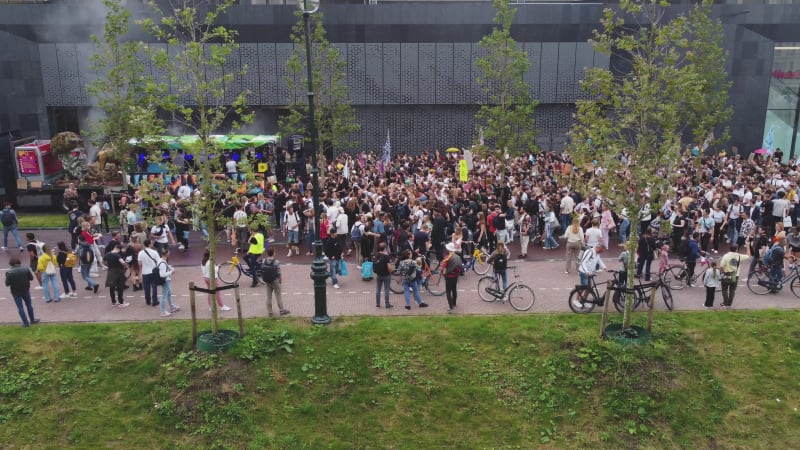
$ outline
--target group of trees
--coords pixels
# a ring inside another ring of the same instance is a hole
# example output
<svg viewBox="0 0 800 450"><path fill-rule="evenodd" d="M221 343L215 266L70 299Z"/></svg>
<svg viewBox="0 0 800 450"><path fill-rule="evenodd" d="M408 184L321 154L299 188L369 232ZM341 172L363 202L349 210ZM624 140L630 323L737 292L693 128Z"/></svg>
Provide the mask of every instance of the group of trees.
<svg viewBox="0 0 800 450"><path fill-rule="evenodd" d="M597 51L613 54L622 67L588 69L583 84L589 98L576 104L576 123L570 135L570 151L579 168L601 166L609 176L594 178L606 198L618 207L637 212L643 201L652 201L668 189L672 165L678 161L682 142L704 140L729 120L731 113L726 101L730 84L725 75L725 54L721 49L721 22L710 18L710 0L705 0L688 13L667 17L667 2L660 0L622 0L616 10L606 9L601 24L590 40ZM138 21L138 25L172 49L170 54L126 38L132 19L120 0L103 0L108 10L103 36L92 38L98 50L91 61L101 77L88 88L106 117L96 123L92 134L95 141L113 146L123 164L130 154L129 139L161 133L165 127L160 111L169 113L174 121L198 136L197 143L186 150L196 162L192 167L203 179L216 181L201 184L203 199L195 212L213 229L218 212L215 195L238 188L229 179L215 179L212 174L223 171L218 158L208 157L221 152L212 136L225 124L233 131L253 118L247 104L248 91L226 92L242 74L225 70L228 58L237 49L236 32L216 22L236 0L175 0L172 10L163 11L151 0L154 18ZM497 155L501 165L506 155L535 149L534 114L536 103L522 77L531 68L527 55L512 38L511 29L517 10L506 0L493 0L495 27L479 42L486 54L476 61L485 98L476 115L481 135L490 145L481 147L484 152ZM315 87L317 135L313 137L330 158L333 149L352 145L347 139L358 127L345 80L345 63L336 48L327 41L321 12L311 17L312 64ZM293 94L288 114L279 121L284 135L306 135L308 108L305 98L306 74L305 35L300 11L291 36L296 49L289 61L287 83ZM153 79L143 76L143 57L149 59L167 78ZM636 214L631 214L634 232L628 250L636 252ZM245 162L240 168L252 180L252 167ZM622 151L630 155L627 165L618 156ZM629 323L629 307L624 318Z"/></svg>

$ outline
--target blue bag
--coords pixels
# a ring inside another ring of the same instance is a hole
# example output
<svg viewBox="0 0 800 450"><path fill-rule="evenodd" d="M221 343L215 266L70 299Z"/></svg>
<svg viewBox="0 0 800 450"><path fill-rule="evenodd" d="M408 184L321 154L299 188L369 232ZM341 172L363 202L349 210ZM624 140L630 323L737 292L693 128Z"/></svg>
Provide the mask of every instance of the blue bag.
<svg viewBox="0 0 800 450"><path fill-rule="evenodd" d="M340 267L339 274L342 276L346 276L349 274L346 263L344 260L340 260Z"/></svg>
<svg viewBox="0 0 800 450"><path fill-rule="evenodd" d="M373 279L373 263L370 261L363 261L361 268L361 276L363 281L369 281Z"/></svg>

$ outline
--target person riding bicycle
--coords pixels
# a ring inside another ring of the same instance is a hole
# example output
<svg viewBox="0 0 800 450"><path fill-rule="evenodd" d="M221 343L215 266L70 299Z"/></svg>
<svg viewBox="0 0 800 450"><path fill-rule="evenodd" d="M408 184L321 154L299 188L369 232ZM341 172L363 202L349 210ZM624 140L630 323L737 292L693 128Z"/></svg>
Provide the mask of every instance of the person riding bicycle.
<svg viewBox="0 0 800 450"><path fill-rule="evenodd" d="M495 251L491 254L487 260L487 262L492 264L494 275L497 280L502 279L503 291L508 287L507 278L507 262L511 252L506 248L505 244L502 240L498 240Z"/></svg>
<svg viewBox="0 0 800 450"><path fill-rule="evenodd" d="M598 243L593 247L586 250L581 258L578 270L580 278L580 284L583 286L590 286L590 278L595 276L598 271L607 269L600 256L605 250L605 248L602 243Z"/></svg>
<svg viewBox="0 0 800 450"><path fill-rule="evenodd" d="M769 272L773 283L779 283L783 277L783 262L786 257L785 247L786 243L786 238L782 238L769 249L765 254L762 262L769 267Z"/></svg>

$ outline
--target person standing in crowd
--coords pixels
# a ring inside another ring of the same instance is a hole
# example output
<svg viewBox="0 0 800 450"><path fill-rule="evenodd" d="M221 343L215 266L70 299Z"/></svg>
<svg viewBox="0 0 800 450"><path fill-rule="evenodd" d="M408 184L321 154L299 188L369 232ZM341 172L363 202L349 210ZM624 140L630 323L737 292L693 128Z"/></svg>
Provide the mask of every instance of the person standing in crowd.
<svg viewBox="0 0 800 450"><path fill-rule="evenodd" d="M180 307L176 306L173 302L172 298L171 277L174 272L174 267L168 264L170 253L168 249L167 251L161 254L161 261L158 265L159 275L165 280L162 289L160 304L160 317L168 317L172 315L172 313L179 311Z"/></svg>
<svg viewBox="0 0 800 450"><path fill-rule="evenodd" d="M625 246L629 238L630 234L630 227L631 223L629 217L628 208L623 208L619 215L620 222L619 229L620 246Z"/></svg>
<svg viewBox="0 0 800 450"><path fill-rule="evenodd" d="M570 219L575 207L575 202L573 198L569 195L569 189L563 189L562 194L563 195L560 202L560 222L562 226L565 230L569 227L571 222Z"/></svg>
<svg viewBox="0 0 800 450"><path fill-rule="evenodd" d="M601 241L606 248L608 248L610 243L610 232L617 228L611 211L607 204L604 204L602 207L601 221L600 225L601 235Z"/></svg>
<svg viewBox="0 0 800 450"><path fill-rule="evenodd" d="M751 237L747 237L745 243L746 255L738 254L739 246L734 244L730 246L730 250L723 256L720 262L720 269L722 273L721 283L723 303L723 308L730 308L734 299L740 275L740 269L747 266L742 265L751 259L750 246Z"/></svg>
<svg viewBox="0 0 800 450"><path fill-rule="evenodd" d="M418 272L421 270L420 266L412 257L412 253L409 249L400 254L399 270L403 277L403 283L405 306L406 311L411 309L410 296L413 291L414 299L420 308L424 308L429 306L422 299L419 292Z"/></svg>
<svg viewBox="0 0 800 450"><path fill-rule="evenodd" d="M340 268L342 253L342 249L338 241L335 227L331 227L327 230L329 236L324 245L325 254L329 260L329 273L333 288L338 289L340 288L338 281L337 274L341 274Z"/></svg>
<svg viewBox="0 0 800 450"><path fill-rule="evenodd" d="M150 239L154 244L154 249L158 254L168 249L169 243L172 239L170 237L171 233L166 223L167 219L165 215L161 214L157 218L157 224L152 227L150 231Z"/></svg>
<svg viewBox="0 0 800 450"><path fill-rule="evenodd" d="M686 254L687 279L689 287L696 287L691 281L694 276L697 261L700 256L699 246L697 240L699 237L699 233L694 232L690 237L687 244L688 246L688 251Z"/></svg>
<svg viewBox="0 0 800 450"><path fill-rule="evenodd" d="M38 257L37 266L38 271L42 280L42 285L44 292L44 298L46 303L53 301L58 302L67 296L60 294L57 276L58 271L57 269L58 265L55 252L47 244L43 244L42 249L42 254ZM52 297L51 295L50 286L52 286Z"/></svg>
<svg viewBox="0 0 800 450"><path fill-rule="evenodd" d="M449 308L448 313L453 313L455 310L457 302L457 287L458 281L463 269L462 265L463 263L462 258L456 253L457 247L451 242L446 245L446 249L449 253L442 263L444 270L446 296L447 298Z"/></svg>
<svg viewBox="0 0 800 450"><path fill-rule="evenodd" d="M146 305L159 306L157 286L155 279L152 272L157 268L160 258L158 251L153 246L153 241L146 239L142 249L137 256L139 270L142 274L143 285L145 297Z"/></svg>
<svg viewBox="0 0 800 450"><path fill-rule="evenodd" d="M544 218L544 250L554 250L560 246L554 236L554 232L557 225L556 217L554 211L549 209L545 209Z"/></svg>
<svg viewBox="0 0 800 450"><path fill-rule="evenodd" d="M239 249L240 252L243 251L248 240L248 216L245 210L245 204L241 204L233 214L233 224L236 235L236 239L235 248Z"/></svg>
<svg viewBox="0 0 800 450"><path fill-rule="evenodd" d="M591 220L591 227L585 231L585 244L590 247L595 247L602 242L602 233L599 228L599 219L595 218Z"/></svg>
<svg viewBox="0 0 800 450"><path fill-rule="evenodd" d="M30 269L34 274L39 285L33 288L39 290L43 289L41 274L38 270L38 260L44 244L36 240L34 233L28 232L26 235L26 250L28 251L29 259L29 265Z"/></svg>
<svg viewBox="0 0 800 450"><path fill-rule="evenodd" d="M576 271L578 268L578 263L577 259L583 245L584 239L584 233L580 225L580 218L576 217L572 219L572 224L566 229L562 238L566 239L566 248L565 271L566 275L570 273L570 269L574 266Z"/></svg>
<svg viewBox="0 0 800 450"><path fill-rule="evenodd" d="M258 225L254 223L251 230L251 236L249 240L249 246L246 258L252 277L252 282L251 287L254 288L258 286L257 273L257 269L259 264L259 260L262 256L265 249L264 236L258 229Z"/></svg>
<svg viewBox="0 0 800 450"><path fill-rule="evenodd" d="M207 248L204 252L201 264L202 275L207 289L211 289L211 269L210 252ZM222 301L220 292L218 290L215 294L215 299L218 311L228 311L232 309L225 305ZM209 292L208 299L209 310L211 310L211 295ZM216 277L219 271L215 270L215 275Z"/></svg>
<svg viewBox="0 0 800 450"><path fill-rule="evenodd" d="M657 248L657 242L653 236L652 229L648 228L642 236L640 236L637 247L636 277L639 279L644 271L645 281L651 281L651 266L654 259L654 252Z"/></svg>
<svg viewBox="0 0 800 450"><path fill-rule="evenodd" d="M289 250L287 256L288 257L292 257L292 250L294 249L296 255L300 256L299 247L299 234L301 223L300 217L295 211L295 205L291 204L286 206L286 211L283 222L283 228L284 232L287 237L287 246Z"/></svg>
<svg viewBox="0 0 800 450"><path fill-rule="evenodd" d="M387 251L385 243L378 243L378 251L373 258L373 271L376 276L376 292L375 299L376 307L380 308L380 299L382 289L384 294L384 304L385 308L393 308L393 305L389 302L390 296L391 273L394 269L393 265L390 263L390 259Z"/></svg>
<svg viewBox="0 0 800 450"><path fill-rule="evenodd" d="M3 226L3 243L2 250L7 250L8 246L8 234L11 233L21 253L23 250L23 245L18 233L18 218L16 213L12 208L12 203L5 201L3 208L0 212L0 222Z"/></svg>
<svg viewBox="0 0 800 450"><path fill-rule="evenodd" d="M81 233L82 230L78 219L84 214L79 210L77 201L71 201L69 206L70 208L68 215L68 231L70 235L70 248L74 250L78 249L78 237Z"/></svg>
<svg viewBox="0 0 800 450"><path fill-rule="evenodd" d="M527 258L527 251L530 239L535 230L532 221L531 216L521 207L519 211L520 217L520 252L519 259Z"/></svg>
<svg viewBox="0 0 800 450"><path fill-rule="evenodd" d="M501 240L498 240L495 249L486 261L493 265L493 270L494 276L498 281L502 280L502 287L504 291L508 286L507 275L507 262L510 255L509 251Z"/></svg>
<svg viewBox="0 0 800 450"><path fill-rule="evenodd" d="M94 262L95 256L94 251L86 240L85 236L82 233L78 238L78 255L80 266L81 277L87 282L86 290L91 290L95 293L97 293L99 288L99 284L93 280L90 274L91 267Z"/></svg>
<svg viewBox="0 0 800 450"><path fill-rule="evenodd" d="M115 307L126 307L130 305L124 301L123 294L126 280L125 276L125 272L127 265L121 252L120 245L114 245L110 251L104 256L105 264L108 268L105 286L110 289L111 304Z"/></svg>
<svg viewBox="0 0 800 450"><path fill-rule="evenodd" d="M725 223L726 213L720 209L719 201L712 202L712 208L710 216L714 221L714 229L712 234L713 246L713 253L717 254L719 249L719 244L723 239L722 231L724 223Z"/></svg>
<svg viewBox="0 0 800 450"><path fill-rule="evenodd" d="M89 211L91 234L98 234L101 232L102 218L102 209L100 204L94 199L89 199Z"/></svg>
<svg viewBox="0 0 800 450"><path fill-rule="evenodd" d="M66 243L60 240L57 245L59 251L56 258L58 264L61 281L64 288L64 295L75 298L77 295L76 286L73 274L73 269L78 261L77 255L67 248Z"/></svg>
<svg viewBox="0 0 800 450"><path fill-rule="evenodd" d="M704 306L708 309L712 309L714 304L714 300L716 288L720 285L721 277L716 261L711 261L708 269L705 273L703 279L703 283L706 290L706 296Z"/></svg>
<svg viewBox="0 0 800 450"><path fill-rule="evenodd" d="M36 324L41 321L35 318L30 293L30 283L33 279L33 275L27 267L23 267L18 257L12 256L9 261L10 267L5 276L5 285L9 287L15 303L18 309L19 315L22 321L22 327L28 327L32 324Z"/></svg>
<svg viewBox="0 0 800 450"><path fill-rule="evenodd" d="M281 291L281 274L279 261L274 258L274 249L271 247L267 249L267 256L264 262L263 269L267 290L266 301L267 312L269 317L274 317L272 299L274 295L278 307L279 315L282 316L288 315L290 311L284 307Z"/></svg>
<svg viewBox="0 0 800 450"><path fill-rule="evenodd" d="M710 251L710 242L715 239L714 235L715 223L712 217L709 209L704 209L702 216L698 221L698 225L700 234L700 246L703 251L706 252Z"/></svg>

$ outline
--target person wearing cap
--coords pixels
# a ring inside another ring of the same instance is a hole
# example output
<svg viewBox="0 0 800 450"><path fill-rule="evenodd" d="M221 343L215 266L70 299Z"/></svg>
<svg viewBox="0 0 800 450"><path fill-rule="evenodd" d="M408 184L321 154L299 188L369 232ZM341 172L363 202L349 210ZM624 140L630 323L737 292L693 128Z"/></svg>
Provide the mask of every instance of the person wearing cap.
<svg viewBox="0 0 800 450"><path fill-rule="evenodd" d="M454 243L451 242L446 244L445 248L449 253L442 262L442 266L444 267L445 289L449 308L448 312L453 313L455 309L457 300L457 284L463 268L462 267L463 262L461 257L456 252L457 248Z"/></svg>

